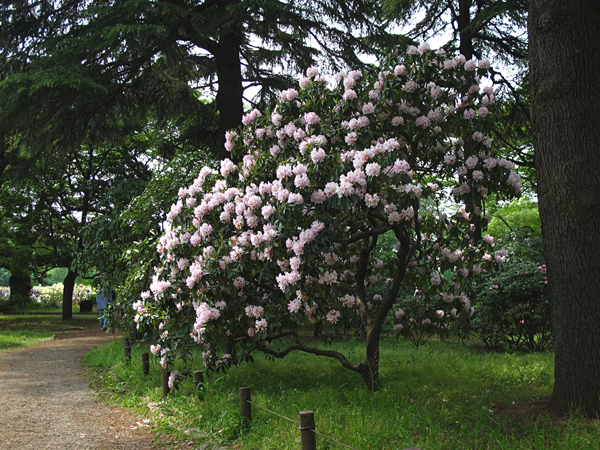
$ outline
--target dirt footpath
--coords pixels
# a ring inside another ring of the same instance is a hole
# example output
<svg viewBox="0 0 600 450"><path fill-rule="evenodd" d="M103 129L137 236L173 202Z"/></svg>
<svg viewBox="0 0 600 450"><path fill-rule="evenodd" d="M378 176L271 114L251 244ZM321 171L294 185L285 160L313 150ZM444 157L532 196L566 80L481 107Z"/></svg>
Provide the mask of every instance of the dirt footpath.
<svg viewBox="0 0 600 450"><path fill-rule="evenodd" d="M67 450L138 450L150 450L164 448L155 443L149 428L137 426L138 419L125 411L104 406L94 395L85 379L81 377L83 369L79 361L89 349L114 339L113 335L97 330L83 330L70 333L64 337L27 348L0 352L0 450L46 449Z"/></svg>

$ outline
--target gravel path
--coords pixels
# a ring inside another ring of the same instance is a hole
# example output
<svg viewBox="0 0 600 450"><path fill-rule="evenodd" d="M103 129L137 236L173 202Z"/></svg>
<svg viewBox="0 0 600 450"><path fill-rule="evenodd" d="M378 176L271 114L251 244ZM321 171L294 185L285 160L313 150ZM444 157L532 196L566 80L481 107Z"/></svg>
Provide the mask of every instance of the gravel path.
<svg viewBox="0 0 600 450"><path fill-rule="evenodd" d="M81 377L83 370L80 360L86 352L94 347L114 339L113 335L94 330L82 330L71 333L63 338L53 340L28 348L0 352L0 450L48 449L65 450L135 450L139 449L150 450L164 448L155 443L149 428L136 426L138 420L128 412L103 405L88 387L89 382Z"/></svg>

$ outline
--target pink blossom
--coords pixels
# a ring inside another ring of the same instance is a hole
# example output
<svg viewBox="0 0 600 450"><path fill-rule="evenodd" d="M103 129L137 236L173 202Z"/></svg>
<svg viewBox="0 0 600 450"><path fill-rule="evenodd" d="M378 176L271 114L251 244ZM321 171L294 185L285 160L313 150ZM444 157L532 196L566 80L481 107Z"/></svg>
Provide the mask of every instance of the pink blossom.
<svg viewBox="0 0 600 450"><path fill-rule="evenodd" d="M465 68L465 70L472 71L476 69L477 67L476 61L472 59L467 61L466 61L464 66Z"/></svg>
<svg viewBox="0 0 600 450"><path fill-rule="evenodd" d="M334 310L330 310L327 314L326 316L326 320L333 324L337 323L339 320L341 316L341 313L338 311Z"/></svg>
<svg viewBox="0 0 600 450"><path fill-rule="evenodd" d="M315 113L313 112L309 112L304 115L304 120L306 124L312 125L317 124L320 120L319 116Z"/></svg>
<svg viewBox="0 0 600 450"><path fill-rule="evenodd" d="M398 76L398 75L402 75L406 74L406 66L404 65L396 65L394 69L394 74Z"/></svg>
<svg viewBox="0 0 600 450"><path fill-rule="evenodd" d="M362 113L365 114L373 114L375 111L375 106L371 103L370 102L365 104L362 107Z"/></svg>
<svg viewBox="0 0 600 450"><path fill-rule="evenodd" d="M249 113L243 116L242 121L243 124L246 125L251 122L255 121L257 119L262 116L262 114L259 110L255 109Z"/></svg>
<svg viewBox="0 0 600 450"><path fill-rule="evenodd" d="M344 93L343 96L343 100L347 101L348 100L356 99L357 97L357 95L355 91L351 89L347 89Z"/></svg>
<svg viewBox="0 0 600 450"><path fill-rule="evenodd" d="M447 154L444 156L444 160L446 164L450 165L454 165L456 161L456 155L453 153L449 154Z"/></svg>
<svg viewBox="0 0 600 450"><path fill-rule="evenodd" d="M365 172L367 176L378 176L380 173L381 168L379 164L377 163L371 163L366 165Z"/></svg>
<svg viewBox="0 0 600 450"><path fill-rule="evenodd" d="M302 302L298 299L293 299L295 300L291 300L288 304L288 310L293 313L298 313L302 306Z"/></svg>
<svg viewBox="0 0 600 450"><path fill-rule="evenodd" d="M476 115L476 113L474 109L473 108L469 108L464 111L464 117L467 119L471 119L469 120L475 119Z"/></svg>
<svg viewBox="0 0 600 450"><path fill-rule="evenodd" d="M263 316L264 316L264 308L261 306L250 305L245 307L245 313L247 317L259 318Z"/></svg>
<svg viewBox="0 0 600 450"><path fill-rule="evenodd" d="M411 93L415 91L418 87L418 85L415 81L411 80L409 80L409 81L405 83L402 89L407 92Z"/></svg>
<svg viewBox="0 0 600 450"><path fill-rule="evenodd" d="M322 204L323 203L327 200L327 196L323 190L317 190L311 194L311 202L318 204Z"/></svg>
<svg viewBox="0 0 600 450"><path fill-rule="evenodd" d="M244 288L247 284L247 283L244 278L240 276L241 277L237 277L233 282L233 284L236 288L240 289Z"/></svg>
<svg viewBox="0 0 600 450"><path fill-rule="evenodd" d="M365 204L370 208L376 207L380 200L379 196L376 194L370 195L372 194L365 194Z"/></svg>
<svg viewBox="0 0 600 450"><path fill-rule="evenodd" d="M317 148L319 149L313 149L311 152L311 158L312 162L316 164L322 161L326 158L326 154L324 150L321 148Z"/></svg>
<svg viewBox="0 0 600 450"><path fill-rule="evenodd" d="M472 172L472 176L473 180L477 181L481 181L484 177L484 173L478 170L476 170Z"/></svg>
<svg viewBox="0 0 600 450"><path fill-rule="evenodd" d="M424 128L429 126L431 123L430 119L426 116L421 116L417 118L415 122L417 126L420 126Z"/></svg>
<svg viewBox="0 0 600 450"><path fill-rule="evenodd" d="M255 326L256 332L267 332L267 323L266 319L260 319L255 322Z"/></svg>
<svg viewBox="0 0 600 450"><path fill-rule="evenodd" d="M392 120L391 122L392 126L398 126L403 124L404 122L404 118L401 116L395 116Z"/></svg>
<svg viewBox="0 0 600 450"><path fill-rule="evenodd" d="M422 42L419 46L418 49L418 53L422 55L427 52L431 50L431 49L430 45L426 42Z"/></svg>

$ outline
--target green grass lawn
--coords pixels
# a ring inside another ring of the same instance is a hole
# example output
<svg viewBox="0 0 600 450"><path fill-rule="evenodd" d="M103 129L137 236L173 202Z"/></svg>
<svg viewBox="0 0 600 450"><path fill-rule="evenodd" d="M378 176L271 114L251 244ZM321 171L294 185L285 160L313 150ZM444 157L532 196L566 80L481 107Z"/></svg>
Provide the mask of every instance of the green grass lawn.
<svg viewBox="0 0 600 450"><path fill-rule="evenodd" d="M159 433L173 435L179 444L192 442L198 445L210 441L242 450L299 449L300 435L297 425L253 407L253 423L249 430L240 429L238 387L252 387L252 401L279 414L297 421L301 410L314 410L317 430L356 449L401 449L415 445L426 450L445 449L600 449L599 421L589 421L575 415L567 420L550 416L545 400L551 393L553 376L553 354L488 353L471 344L456 346L433 341L418 350L402 340L383 343L381 353L382 390L374 393L367 391L360 376L341 367L337 361L301 353L290 354L283 360L269 361L257 354L255 362L231 370L226 374L209 373L204 401L196 400L190 378L183 380L166 402L161 401L161 370L155 357L151 355L151 373L147 378L142 375L141 353L148 348L135 346L131 365L124 364L122 341L101 346L88 354L85 362L96 369L95 386L110 395L111 401L134 408L156 426ZM361 360L364 345L350 340L333 343L332 347L352 355L354 360ZM337 449L342 447L317 435L318 449ZM193 370L201 370L201 361L194 361Z"/></svg>
<svg viewBox="0 0 600 450"><path fill-rule="evenodd" d="M10 315L0 313L0 350L12 348L24 347L37 344L44 340L60 334L65 333L74 329L89 328L93 328L98 326L98 319L96 314L75 315L73 320L63 321L59 314L53 315L26 314Z"/></svg>

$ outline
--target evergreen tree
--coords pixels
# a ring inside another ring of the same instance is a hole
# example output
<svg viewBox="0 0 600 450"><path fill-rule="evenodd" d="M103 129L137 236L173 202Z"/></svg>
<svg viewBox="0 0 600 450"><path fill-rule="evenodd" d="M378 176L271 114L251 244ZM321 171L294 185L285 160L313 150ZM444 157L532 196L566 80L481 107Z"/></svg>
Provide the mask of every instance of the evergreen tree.
<svg viewBox="0 0 600 450"><path fill-rule="evenodd" d="M280 90L291 86L290 74L303 71L323 56L334 66L344 64L362 66L360 55L377 52L395 42L384 30L379 11L374 2L366 0L343 0L263 1L250 0L110 1L68 1L33 3L21 0L3 3L0 18L3 24L0 39L3 59L13 68L0 87L0 96L5 117L18 113L19 118L11 123L18 136L47 150L49 145L59 142L62 148L72 147L85 138L92 128L100 126L107 114L117 109L125 125L142 122L151 112L159 128L176 117L187 125L171 143L176 146L181 140L218 144L221 154L225 131L241 124L245 88L255 86L261 89L254 101L266 106ZM214 104L206 105L198 97L205 91L216 93Z"/></svg>

